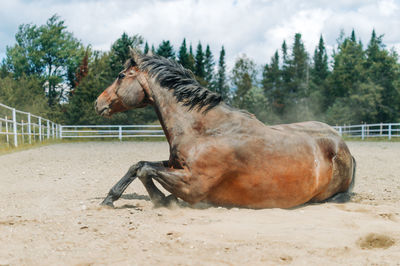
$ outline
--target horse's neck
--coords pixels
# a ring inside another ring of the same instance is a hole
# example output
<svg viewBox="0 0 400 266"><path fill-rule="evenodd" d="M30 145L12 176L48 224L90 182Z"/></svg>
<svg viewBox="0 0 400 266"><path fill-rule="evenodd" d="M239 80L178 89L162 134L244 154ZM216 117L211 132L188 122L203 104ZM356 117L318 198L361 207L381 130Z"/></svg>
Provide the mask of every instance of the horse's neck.
<svg viewBox="0 0 400 266"><path fill-rule="evenodd" d="M173 95L173 91L159 86L159 85L155 83L151 86L153 101L154 99L154 107L164 131L170 145L178 138L184 135L190 137L190 135L202 130L208 124L213 123L208 116L205 122L205 117L202 113L195 110L189 111L187 106L183 106L183 104L178 102Z"/></svg>

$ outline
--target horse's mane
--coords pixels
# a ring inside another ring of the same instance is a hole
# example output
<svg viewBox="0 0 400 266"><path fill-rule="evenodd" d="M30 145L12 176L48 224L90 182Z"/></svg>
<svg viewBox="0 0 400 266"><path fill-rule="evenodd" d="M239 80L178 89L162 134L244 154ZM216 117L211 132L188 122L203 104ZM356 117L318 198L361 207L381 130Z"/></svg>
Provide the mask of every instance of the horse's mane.
<svg viewBox="0 0 400 266"><path fill-rule="evenodd" d="M211 91L201 86L196 80L192 72L173 60L156 55L140 55L140 62L138 66L141 71L147 71L151 77L154 77L161 86L173 91L173 94L176 98L178 102L182 102L184 106L188 106L190 110L195 109L200 110L204 107L204 112L206 112L218 105L222 101L222 97L218 94ZM127 62L126 67L134 66L135 62L133 59Z"/></svg>

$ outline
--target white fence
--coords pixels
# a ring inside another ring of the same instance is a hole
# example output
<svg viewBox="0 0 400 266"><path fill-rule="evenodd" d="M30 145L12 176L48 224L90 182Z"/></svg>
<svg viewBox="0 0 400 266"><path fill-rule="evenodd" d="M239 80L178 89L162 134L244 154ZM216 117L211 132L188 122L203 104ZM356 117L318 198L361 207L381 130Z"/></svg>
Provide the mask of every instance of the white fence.
<svg viewBox="0 0 400 266"><path fill-rule="evenodd" d="M20 144L28 143L30 144L39 141L41 141L52 138L52 139L59 138L61 126L60 125L36 115L30 113L17 110L16 109L0 103L0 144L12 145L16 147Z"/></svg>
<svg viewBox="0 0 400 266"><path fill-rule="evenodd" d="M164 133L160 125L60 125L36 115L26 112L20 111L0 103L0 144L4 144L16 146L19 144L32 143L49 139L105 138L116 138L122 141L125 138L133 138L144 137L148 138L159 137L165 137ZM334 126L341 136L352 138L360 138L363 140L367 138L385 138L390 139L400 137L400 123L380 123L378 124L368 124L354 125Z"/></svg>
<svg viewBox="0 0 400 266"><path fill-rule="evenodd" d="M367 138L387 138L389 141L393 138L400 137L400 123L381 123L377 124L367 124L355 125L333 126L338 131L341 136L352 138L360 138L363 140Z"/></svg>
<svg viewBox="0 0 400 266"><path fill-rule="evenodd" d="M121 140L124 138L152 137L165 137L164 133L160 125L78 125L62 125L60 128L61 136L59 136L63 139L72 138L117 138Z"/></svg>

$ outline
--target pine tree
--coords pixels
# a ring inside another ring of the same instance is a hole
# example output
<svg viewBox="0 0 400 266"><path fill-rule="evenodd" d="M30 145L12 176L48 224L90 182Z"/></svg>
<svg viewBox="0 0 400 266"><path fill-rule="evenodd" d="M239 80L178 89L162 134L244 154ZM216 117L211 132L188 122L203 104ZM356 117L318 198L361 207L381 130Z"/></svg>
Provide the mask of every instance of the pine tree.
<svg viewBox="0 0 400 266"><path fill-rule="evenodd" d="M204 78L209 88L213 87L214 73L214 68L215 64L211 50L209 45L207 45L205 53L204 65L205 67L205 78Z"/></svg>
<svg viewBox="0 0 400 266"><path fill-rule="evenodd" d="M193 52L192 46L190 43L189 52L188 68L189 69L193 72L195 72L195 60Z"/></svg>
<svg viewBox="0 0 400 266"><path fill-rule="evenodd" d="M223 45L220 52L220 54L218 64L218 71L216 77L215 91L221 95L223 99L229 101L228 96L229 88L227 85L226 71L225 56L225 50Z"/></svg>
<svg viewBox="0 0 400 266"><path fill-rule="evenodd" d="M111 48L110 55L110 65L113 72L113 76L117 76L118 73L122 70L125 63L131 56L130 51L130 47L134 48L139 49L143 42L143 38L139 35L135 35L131 36L124 32L121 37L114 42Z"/></svg>
<svg viewBox="0 0 400 266"><path fill-rule="evenodd" d="M194 73L201 83L205 82L204 81L205 75L205 69L204 54L201 43L199 42L197 46L195 60L195 71Z"/></svg>
<svg viewBox="0 0 400 266"><path fill-rule="evenodd" d="M186 39L184 38L181 46L180 47L178 55L178 62L184 67L190 69L190 62L189 55L187 49L186 43Z"/></svg>
<svg viewBox="0 0 400 266"><path fill-rule="evenodd" d="M173 47L168 39L167 41L163 40L156 51L156 54L162 56L166 58L175 59L175 53Z"/></svg>
<svg viewBox="0 0 400 266"><path fill-rule="evenodd" d="M274 55L271 59L271 63L265 65L263 73L263 78L261 83L265 95L268 101L271 105L273 109L277 114L281 115L283 114L285 105L284 100L285 95L282 87L281 72L279 65L279 54L277 50Z"/></svg>
<svg viewBox="0 0 400 266"><path fill-rule="evenodd" d="M149 46L147 41L146 41L143 52L145 55L148 54L149 50Z"/></svg>
<svg viewBox="0 0 400 266"><path fill-rule="evenodd" d="M366 58L364 65L366 75L369 80L382 88L381 94L382 98L382 102L378 109L377 120L380 122L390 122L395 121L400 111L400 93L399 86L400 88L399 78L395 78L400 76L400 70L397 63L398 58L396 54L391 54L386 50L382 40L383 36L376 36L375 30L373 30L371 36L368 46L365 52Z"/></svg>
<svg viewBox="0 0 400 266"><path fill-rule="evenodd" d="M321 85L326 79L328 77L329 71L328 62L328 58L324 42L322 35L321 34L318 46L315 50L314 53L313 61L314 63L311 72L313 82L317 85Z"/></svg>
<svg viewBox="0 0 400 266"><path fill-rule="evenodd" d="M291 85L291 90L294 94L293 96L298 99L308 96L308 72L309 68L308 61L308 55L306 51L303 43L301 39L301 34L296 33L294 42L292 50L292 54L291 67L293 70L293 82Z"/></svg>

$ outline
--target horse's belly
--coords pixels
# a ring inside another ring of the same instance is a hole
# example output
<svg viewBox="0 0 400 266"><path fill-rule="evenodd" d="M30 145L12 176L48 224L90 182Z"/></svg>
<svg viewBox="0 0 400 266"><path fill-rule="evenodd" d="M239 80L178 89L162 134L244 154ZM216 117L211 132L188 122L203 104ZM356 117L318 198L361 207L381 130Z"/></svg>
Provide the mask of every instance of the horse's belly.
<svg viewBox="0 0 400 266"><path fill-rule="evenodd" d="M232 174L232 176L228 176L216 187L209 194L205 201L218 205L247 207L254 208L288 208L300 205L309 201L317 192L322 183L321 176L316 172L314 167L290 167L287 171L253 172L250 174Z"/></svg>

